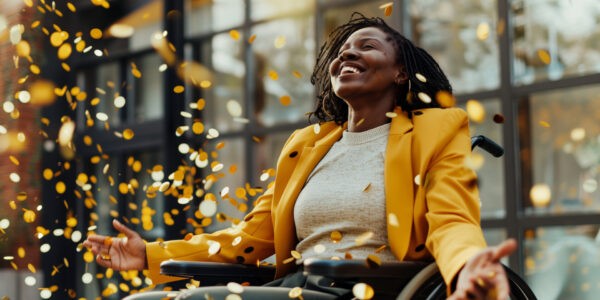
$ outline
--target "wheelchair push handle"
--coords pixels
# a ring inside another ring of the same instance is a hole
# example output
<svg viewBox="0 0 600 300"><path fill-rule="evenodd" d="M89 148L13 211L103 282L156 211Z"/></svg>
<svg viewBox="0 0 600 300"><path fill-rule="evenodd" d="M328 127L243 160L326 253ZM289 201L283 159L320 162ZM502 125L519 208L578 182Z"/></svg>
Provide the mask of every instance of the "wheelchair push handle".
<svg viewBox="0 0 600 300"><path fill-rule="evenodd" d="M490 139L482 135L478 135L480 136L475 136L471 138L471 150L478 146L491 154L495 157L499 157L503 155L504 151L503 147L499 145Z"/></svg>

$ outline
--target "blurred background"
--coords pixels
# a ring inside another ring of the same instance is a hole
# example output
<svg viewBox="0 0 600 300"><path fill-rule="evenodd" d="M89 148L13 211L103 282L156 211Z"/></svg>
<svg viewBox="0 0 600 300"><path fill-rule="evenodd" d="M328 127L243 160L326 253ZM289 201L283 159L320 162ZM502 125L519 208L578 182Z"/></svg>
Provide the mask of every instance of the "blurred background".
<svg viewBox="0 0 600 300"><path fill-rule="evenodd" d="M0 2L0 103L0 298L5 299L118 299L133 292L154 288L141 272L117 272L96 266L90 253L79 245L90 232L116 235L110 221L116 217L141 233L146 240L183 238L188 233L211 232L238 223L273 178L278 154L291 131L308 125L305 113L312 110L316 92L309 80L319 47L333 28L347 21L354 10L369 16L378 16L433 55L451 80L457 105L469 111L472 135L484 134L505 147L505 155L498 159L477 150L470 164L478 171L483 228L489 245L514 236L519 242L519 251L504 262L525 278L540 299L595 299L600 289L600 192L596 189L600 164L600 2L594 0L400 0L393 1L351 0L87 0L77 1L7 0ZM157 288L183 288L186 282Z"/></svg>

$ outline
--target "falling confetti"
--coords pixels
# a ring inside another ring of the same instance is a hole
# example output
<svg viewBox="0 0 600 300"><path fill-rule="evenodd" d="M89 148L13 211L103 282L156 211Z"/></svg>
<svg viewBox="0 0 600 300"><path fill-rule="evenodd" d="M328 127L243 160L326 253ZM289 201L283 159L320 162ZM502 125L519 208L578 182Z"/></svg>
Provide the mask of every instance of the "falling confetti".
<svg viewBox="0 0 600 300"><path fill-rule="evenodd" d="M277 48L283 48L286 43L286 37L284 36L278 36L275 40L274 42L274 46Z"/></svg>

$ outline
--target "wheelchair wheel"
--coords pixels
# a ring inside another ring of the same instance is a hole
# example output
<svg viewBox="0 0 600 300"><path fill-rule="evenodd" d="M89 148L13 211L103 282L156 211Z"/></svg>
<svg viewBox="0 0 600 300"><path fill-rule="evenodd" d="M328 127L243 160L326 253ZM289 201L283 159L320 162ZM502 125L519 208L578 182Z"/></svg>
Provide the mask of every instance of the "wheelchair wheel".
<svg viewBox="0 0 600 300"><path fill-rule="evenodd" d="M433 300L446 299L446 285L435 263L432 263L415 276L406 286L402 293L395 299L400 300ZM506 266L504 266L509 282L511 292L510 295L510 299L517 300L536 300L537 298L529 287L522 278Z"/></svg>

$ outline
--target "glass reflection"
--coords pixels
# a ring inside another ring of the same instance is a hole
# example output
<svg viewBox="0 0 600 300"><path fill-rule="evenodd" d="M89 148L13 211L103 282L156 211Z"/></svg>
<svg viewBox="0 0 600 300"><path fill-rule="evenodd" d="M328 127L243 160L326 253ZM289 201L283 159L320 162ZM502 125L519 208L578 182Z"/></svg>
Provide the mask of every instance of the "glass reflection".
<svg viewBox="0 0 600 300"><path fill-rule="evenodd" d="M598 242L600 238L597 225L586 225L582 226L562 227L548 227L526 230L524 248L523 246L525 271L524 278L539 299L557 299L590 300L598 298L598 281L600 277L600 247Z"/></svg>
<svg viewBox="0 0 600 300"><path fill-rule="evenodd" d="M600 41L600 28L597 23L600 16L600 2L593 0L565 1L553 0L546 1L528 0L517 0L511 2L511 21L513 33L513 55L514 83L519 84L526 84L546 80L555 80L566 77L600 72L600 49L597 45Z"/></svg>
<svg viewBox="0 0 600 300"><path fill-rule="evenodd" d="M484 162L480 169L477 170L479 189L479 194L481 202L481 218L502 218L505 214L505 202L504 198L505 192L504 167L504 156L498 158L494 157L481 148L475 148L472 152L476 155L482 155ZM498 124L494 122L493 117L496 114L501 114L501 103L499 99L490 99L479 102L484 106L486 112L486 116L482 123L478 123L471 121L469 124L471 137L480 135L484 135L503 147L503 129L502 124ZM464 105L460 105L461 109L465 109Z"/></svg>
<svg viewBox="0 0 600 300"><path fill-rule="evenodd" d="M412 26L412 41L430 53L439 64L448 77L455 91L460 93L499 88L499 62L498 31L502 31L497 22L497 0L469 1L457 0L447 1L425 0L412 0L410 4L410 14Z"/></svg>
<svg viewBox="0 0 600 300"><path fill-rule="evenodd" d="M310 77L315 60L314 21L313 16L305 16L297 18L279 20L261 24L252 28L252 32L261 34L251 46L254 54L256 69L256 74L254 99L255 113L259 125L270 126L280 123L291 123L303 120L305 113L312 110L314 101L313 87L310 83ZM285 44L280 50L274 46L274 41L280 36L285 36ZM292 100L287 106L280 101L281 96L289 96ZM278 78L274 80L268 74L273 71L277 73ZM293 72L298 72L302 77L297 79Z"/></svg>
<svg viewBox="0 0 600 300"><path fill-rule="evenodd" d="M201 96L206 100L206 105L203 111L204 121L207 129L212 127L224 132L234 130L241 130L245 124L234 121L232 116L227 112L226 105L228 100L233 99L239 102L242 108L246 106L243 96L244 78L246 71L243 57L243 47L241 42L232 39L229 34L220 34L215 36L207 43L202 45L202 63L213 71L215 80L210 88L201 90ZM246 117L246 112L244 111L241 117Z"/></svg>
<svg viewBox="0 0 600 300"><path fill-rule="evenodd" d="M243 23L244 17L245 5L243 0L222 0L216 1L194 0L185 0L185 32L186 36L191 37L201 34L237 26Z"/></svg>
<svg viewBox="0 0 600 300"><path fill-rule="evenodd" d="M529 214L560 214L572 212L598 212L600 208L600 193L597 189L598 174L600 170L600 125L597 120L600 116L600 86L588 86L533 94L527 98L520 98L518 120L521 154L521 165L525 211Z"/></svg>
<svg viewBox="0 0 600 300"><path fill-rule="evenodd" d="M158 55L153 53L134 60L133 61L143 76L140 78L136 78L129 72L128 75L130 81L134 83L134 93L127 98L132 102L135 102L135 122L141 122L163 118L163 105L162 98L164 86L163 73L158 71L159 66L163 63L161 59ZM128 70L131 71L130 66L128 66Z"/></svg>

